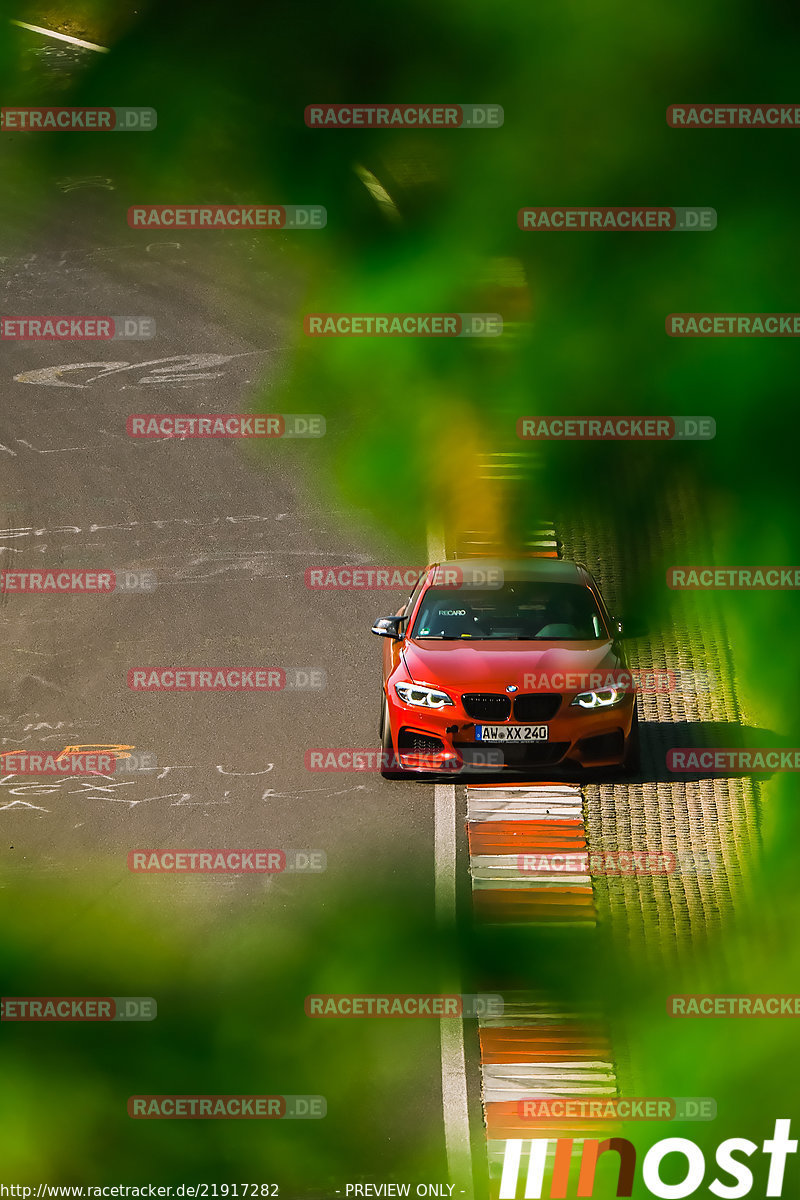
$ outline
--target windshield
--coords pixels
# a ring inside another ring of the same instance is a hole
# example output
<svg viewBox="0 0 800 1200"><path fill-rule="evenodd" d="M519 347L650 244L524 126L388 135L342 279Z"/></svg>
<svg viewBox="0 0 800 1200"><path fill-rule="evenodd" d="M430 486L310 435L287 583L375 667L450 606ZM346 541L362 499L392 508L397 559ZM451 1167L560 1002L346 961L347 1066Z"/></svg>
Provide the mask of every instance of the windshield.
<svg viewBox="0 0 800 1200"><path fill-rule="evenodd" d="M508 579L498 590L429 588L424 595L411 634L413 639L468 640L603 640L609 636L592 592L585 585Z"/></svg>

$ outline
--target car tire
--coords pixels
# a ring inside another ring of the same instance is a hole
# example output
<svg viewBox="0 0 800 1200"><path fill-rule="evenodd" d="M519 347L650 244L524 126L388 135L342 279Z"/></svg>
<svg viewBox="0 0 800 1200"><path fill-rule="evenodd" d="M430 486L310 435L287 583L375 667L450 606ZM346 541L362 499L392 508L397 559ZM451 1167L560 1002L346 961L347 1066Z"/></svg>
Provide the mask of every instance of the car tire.
<svg viewBox="0 0 800 1200"><path fill-rule="evenodd" d="M633 718L629 735L625 742L625 747L622 765L622 771L626 777L641 775L641 748L638 712L634 706Z"/></svg>
<svg viewBox="0 0 800 1200"><path fill-rule="evenodd" d="M380 736L382 756L381 774L384 779L391 780L401 780L408 777L408 772L384 768L383 763L387 757L390 761L394 756L394 749L391 738L391 726L388 711L388 704L384 696L381 714L380 729Z"/></svg>

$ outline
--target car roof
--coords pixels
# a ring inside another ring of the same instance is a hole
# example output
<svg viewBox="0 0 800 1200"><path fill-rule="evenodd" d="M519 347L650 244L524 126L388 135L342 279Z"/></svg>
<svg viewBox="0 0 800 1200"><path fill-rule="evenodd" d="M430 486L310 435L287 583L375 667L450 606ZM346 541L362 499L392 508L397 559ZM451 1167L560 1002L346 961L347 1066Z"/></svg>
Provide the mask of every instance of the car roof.
<svg viewBox="0 0 800 1200"><path fill-rule="evenodd" d="M535 581L547 581L584 584L588 583L588 573L584 565L571 560L532 557L523 559L475 558L445 560L431 566L436 567L461 569L466 572L477 569L498 570L502 571L504 576Z"/></svg>

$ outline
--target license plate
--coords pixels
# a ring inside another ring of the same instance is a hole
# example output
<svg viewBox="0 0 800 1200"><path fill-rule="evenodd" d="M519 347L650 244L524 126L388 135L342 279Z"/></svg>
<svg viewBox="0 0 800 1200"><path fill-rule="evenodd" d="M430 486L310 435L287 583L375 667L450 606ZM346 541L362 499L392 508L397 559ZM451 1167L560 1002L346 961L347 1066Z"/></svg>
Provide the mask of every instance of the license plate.
<svg viewBox="0 0 800 1200"><path fill-rule="evenodd" d="M548 725L475 725L475 740L481 742L510 742L519 743L540 742L548 740Z"/></svg>

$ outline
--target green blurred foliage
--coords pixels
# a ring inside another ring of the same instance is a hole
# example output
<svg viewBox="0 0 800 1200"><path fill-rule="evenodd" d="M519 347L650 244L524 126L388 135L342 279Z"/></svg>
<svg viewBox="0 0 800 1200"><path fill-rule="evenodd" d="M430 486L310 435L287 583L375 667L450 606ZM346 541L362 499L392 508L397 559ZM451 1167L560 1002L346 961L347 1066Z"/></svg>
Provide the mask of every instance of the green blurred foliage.
<svg viewBox="0 0 800 1200"><path fill-rule="evenodd" d="M5 135L4 225L26 245L59 216L52 180L63 174L113 177L91 235L112 243L130 238L124 214L132 203L252 201L325 204L329 220L324 233L272 235L232 270L254 273L275 263L299 281L287 314L298 326L305 311L499 311L514 328L502 341L298 340L284 385L261 400L267 411L322 411L333 436L313 452L318 486L370 510L389 538L420 538L431 518L472 525L490 518L511 531L554 511L573 521L586 513L646 542L675 488L698 491L718 563L799 563L796 350L793 340L670 339L663 320L672 311L791 311L797 308L796 131L673 131L664 120L668 104L685 101L789 100L795 90L799 11L784 0L596 5L580 0L557 6L464 3L295 7L178 0L127 5L22 5L16 15L114 42L111 55L84 55L79 73L44 70L17 31L0 39L0 66L6 103L142 104L158 108L158 131L137 135ZM163 923L160 912L93 911L57 944L42 938L57 897L5 890L2 933L9 991L153 993L162 1011L154 1026L4 1029L4 1169L85 1181L89 1164L130 1178L144 1159L159 1179L230 1177L233 1166L307 1183L310 1162L320 1178L392 1170L411 1159L440 1170L439 1147L409 1142L402 1114L413 1102L406 1069L433 1046L423 1025L359 1026L312 1026L298 1013L303 990L376 986L387 960L404 991L434 968L448 945L401 916L407 902L382 886L368 901L312 915L293 939L264 917L199 934L191 918ZM459 952L467 973L528 985L616 1008L651 1094L715 1095L721 1108L717 1122L685 1133L715 1143L731 1133L757 1138L793 1106L799 1038L790 1023L670 1022L663 1016L664 984L612 946L606 972L595 944L563 936L525 940L480 934ZM792 991L797 974L797 784L786 776L771 788L760 901L780 922L741 929L702 966L691 990ZM721 597L738 671L757 721L800 743L797 690L797 594L731 593ZM332 1112L310 1140L305 1126L119 1124L120 1091L239 1087L245 1074L275 1090L327 1092ZM519 415L711 414L719 431L713 443L531 446L515 439ZM501 131L321 131L304 128L303 110L308 103L387 101L502 103L506 121ZM515 222L521 205L590 204L713 205L720 221L716 232L695 234L523 233ZM542 463L536 479L496 508L475 481L473 451L523 448ZM395 1158L370 1157L369 1112L389 1095L400 1101ZM390 194L401 220L387 220L357 174L357 165L373 173ZM663 575L629 583L658 612ZM239 235L186 233L187 246L228 247ZM685 528L686 562L696 561L699 528ZM663 1134L639 1127L627 1135L645 1142ZM207 1015L212 980L217 1016Z"/></svg>
<svg viewBox="0 0 800 1200"><path fill-rule="evenodd" d="M3 964L3 996L152 996L159 1006L156 1020L144 1023L3 1023L0 1104L3 1182L42 1180L69 1183L280 1182L282 1197L325 1195L343 1181L373 1175L446 1178L438 1124L427 1128L419 1123L420 1088L437 1079L438 1020L311 1019L303 1007L307 994L440 992L446 971L458 971L457 941L446 931L436 931L417 881L343 887L335 904L322 909L313 901L313 880L296 876L276 879L273 890L238 900L233 910L199 888L186 899L193 881L139 877L134 890L109 866L94 862L89 882L11 883L0 893L0 960ZM175 1094L301 1094L326 1096L328 1112L323 1120L132 1120L125 1109L129 1095Z"/></svg>

